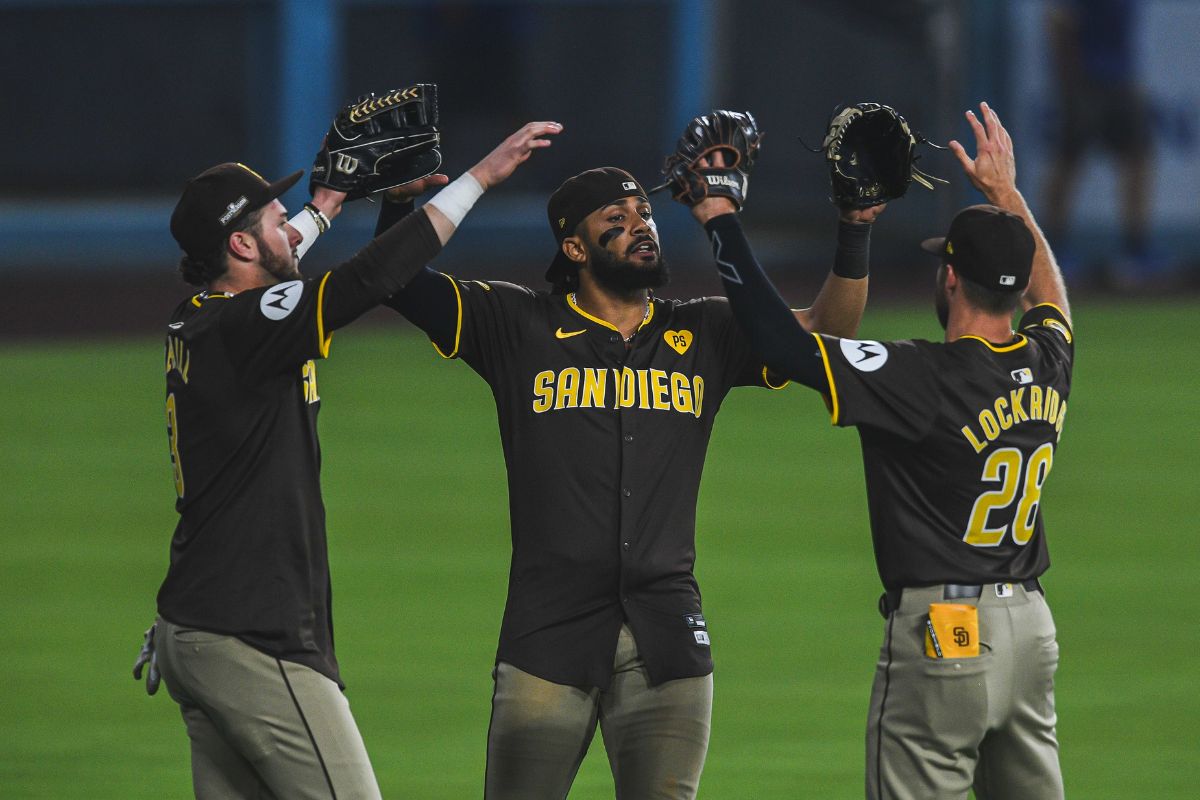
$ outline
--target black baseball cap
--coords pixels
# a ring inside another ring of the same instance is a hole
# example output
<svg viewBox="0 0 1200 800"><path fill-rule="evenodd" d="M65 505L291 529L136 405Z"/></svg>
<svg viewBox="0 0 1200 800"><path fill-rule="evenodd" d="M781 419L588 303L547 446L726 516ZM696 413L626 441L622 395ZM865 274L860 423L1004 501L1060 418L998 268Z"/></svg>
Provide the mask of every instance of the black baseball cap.
<svg viewBox="0 0 1200 800"><path fill-rule="evenodd" d="M219 247L237 222L249 214L265 206L291 188L302 177L303 169L269 184L261 175L243 164L230 162L210 168L188 181L171 217L170 228L173 236L183 250L191 255L202 255Z"/></svg>
<svg viewBox="0 0 1200 800"><path fill-rule="evenodd" d="M565 181L550 197L547 208L548 218L559 249L544 277L552 283L557 283L577 266L562 252L561 245L564 239L574 234L575 229L580 222L593 212L617 200L630 196L648 197L638 181L627 171L613 167L604 167L585 171Z"/></svg>
<svg viewBox="0 0 1200 800"><path fill-rule="evenodd" d="M1028 285L1035 249L1034 237L1021 217L991 205L982 204L968 207L959 212L952 221L947 236L927 239L920 244L924 250L941 256L943 262L951 264L957 273L988 289L1002 291L1023 291Z"/></svg>

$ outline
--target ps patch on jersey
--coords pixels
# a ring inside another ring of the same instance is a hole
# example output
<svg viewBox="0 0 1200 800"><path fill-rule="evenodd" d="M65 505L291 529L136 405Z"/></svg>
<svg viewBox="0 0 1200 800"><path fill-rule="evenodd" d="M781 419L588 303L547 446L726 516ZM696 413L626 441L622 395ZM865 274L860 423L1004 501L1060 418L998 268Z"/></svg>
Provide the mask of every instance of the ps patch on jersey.
<svg viewBox="0 0 1200 800"><path fill-rule="evenodd" d="M862 372L873 372L882 367L888 361L888 351L879 341L865 340L841 339L840 344L843 355L851 366Z"/></svg>
<svg viewBox="0 0 1200 800"><path fill-rule="evenodd" d="M269 319L278 321L284 319L295 309L304 290L304 281L294 280L277 285L265 291L260 300L260 311Z"/></svg>

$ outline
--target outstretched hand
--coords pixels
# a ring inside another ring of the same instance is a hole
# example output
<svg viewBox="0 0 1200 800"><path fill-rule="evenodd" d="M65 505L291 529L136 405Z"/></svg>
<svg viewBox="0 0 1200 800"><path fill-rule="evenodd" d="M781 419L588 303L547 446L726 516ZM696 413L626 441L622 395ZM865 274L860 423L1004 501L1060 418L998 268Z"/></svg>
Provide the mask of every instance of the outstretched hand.
<svg viewBox="0 0 1200 800"><path fill-rule="evenodd" d="M845 222L873 224L886 208L887 204L883 203L878 205L863 209L856 209L852 208L840 209L840 219Z"/></svg>
<svg viewBox="0 0 1200 800"><path fill-rule="evenodd" d="M431 189L447 185L449 181L447 174L435 173L399 186L391 188L384 193L387 201L399 203L405 202L422 194Z"/></svg>
<svg viewBox="0 0 1200 800"><path fill-rule="evenodd" d="M519 165L528 159L534 150L550 146L552 141L540 137L555 135L561 132L563 127L560 123L544 121L528 123L506 139L482 160L469 170L485 191L508 178Z"/></svg>
<svg viewBox="0 0 1200 800"><path fill-rule="evenodd" d="M949 146L973 185L984 194L989 202L998 205L1004 196L1016 191L1016 173L1012 139L1001 123L997 113L985 102L981 102L980 109L983 122L971 111L967 111L965 116L974 133L976 141L976 154L974 160L969 156L962 144L955 140L949 141Z"/></svg>

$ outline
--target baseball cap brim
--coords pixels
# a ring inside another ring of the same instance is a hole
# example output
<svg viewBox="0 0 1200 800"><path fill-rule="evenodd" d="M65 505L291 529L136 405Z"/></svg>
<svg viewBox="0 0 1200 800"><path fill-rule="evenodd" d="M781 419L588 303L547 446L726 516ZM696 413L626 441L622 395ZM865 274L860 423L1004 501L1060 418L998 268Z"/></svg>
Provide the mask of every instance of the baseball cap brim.
<svg viewBox="0 0 1200 800"><path fill-rule="evenodd" d="M299 170L268 185L268 197L267 202L276 199L285 193L297 183L304 174L304 170Z"/></svg>

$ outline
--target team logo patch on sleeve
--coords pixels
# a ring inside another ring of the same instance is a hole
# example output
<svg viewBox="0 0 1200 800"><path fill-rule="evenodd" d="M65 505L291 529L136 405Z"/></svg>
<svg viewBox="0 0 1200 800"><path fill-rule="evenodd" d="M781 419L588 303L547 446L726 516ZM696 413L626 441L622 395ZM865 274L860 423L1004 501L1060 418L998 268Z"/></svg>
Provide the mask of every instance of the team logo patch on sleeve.
<svg viewBox="0 0 1200 800"><path fill-rule="evenodd" d="M1042 325L1057 331L1064 337L1067 343L1072 343L1072 336L1068 329L1063 323L1056 319L1052 318L1043 320Z"/></svg>
<svg viewBox="0 0 1200 800"><path fill-rule="evenodd" d="M295 280L276 285L265 291L260 300L260 309L264 316L272 320L281 320L285 318L295 309L304 290L304 281Z"/></svg>
<svg viewBox="0 0 1200 800"><path fill-rule="evenodd" d="M888 352L885 346L878 341L866 340L840 339L840 345L842 354L851 366L862 372L871 372L879 369L888 361Z"/></svg>

